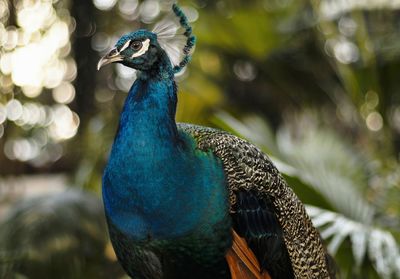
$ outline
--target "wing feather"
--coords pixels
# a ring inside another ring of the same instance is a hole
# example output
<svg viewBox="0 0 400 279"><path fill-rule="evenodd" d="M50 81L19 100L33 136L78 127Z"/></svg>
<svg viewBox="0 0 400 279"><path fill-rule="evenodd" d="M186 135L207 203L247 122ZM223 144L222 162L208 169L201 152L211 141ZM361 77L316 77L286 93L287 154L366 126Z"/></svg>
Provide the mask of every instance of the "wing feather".
<svg viewBox="0 0 400 279"><path fill-rule="evenodd" d="M179 129L185 133L190 134L196 141L198 149L205 151L211 150L215 155L221 159L226 174L231 206L231 216L237 213L238 192L248 193L252 191L264 200L268 200L270 204L269 210L276 218L292 267L294 278L336 278L326 261L327 254L319 234L313 225L305 210L304 206L292 190L286 183L267 155L260 151L257 147L237 137L225 132L210 128L186 124L179 124ZM243 217L244 222L255 223L252 230L266 231L264 227L257 227L263 220L268 224L270 216L266 215L257 221L254 220L254 213Z"/></svg>

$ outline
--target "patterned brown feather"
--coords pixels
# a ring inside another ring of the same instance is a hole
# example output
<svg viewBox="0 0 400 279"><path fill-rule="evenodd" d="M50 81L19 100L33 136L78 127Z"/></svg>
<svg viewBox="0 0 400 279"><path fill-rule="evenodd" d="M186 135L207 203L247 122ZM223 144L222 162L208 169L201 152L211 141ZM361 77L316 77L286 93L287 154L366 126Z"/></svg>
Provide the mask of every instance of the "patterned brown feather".
<svg viewBox="0 0 400 279"><path fill-rule="evenodd" d="M268 157L255 146L237 137L225 132L205 127L186 124L178 124L178 128L182 131L189 134L195 138L198 148L203 151L211 151L222 160L227 178L231 207L231 211L236 202L235 190L254 190L270 199L275 209L276 215L283 232L285 244L289 254L295 278L335 278L335 274L327 263L327 254L319 234L312 224L311 220L307 214L304 206L292 190L286 183L279 172Z"/></svg>

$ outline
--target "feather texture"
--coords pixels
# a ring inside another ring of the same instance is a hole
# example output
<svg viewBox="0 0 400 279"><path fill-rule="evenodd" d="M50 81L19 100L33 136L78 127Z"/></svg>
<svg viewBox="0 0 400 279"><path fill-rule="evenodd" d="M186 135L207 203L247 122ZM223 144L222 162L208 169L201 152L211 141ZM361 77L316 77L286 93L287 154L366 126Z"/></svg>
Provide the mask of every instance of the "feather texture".
<svg viewBox="0 0 400 279"><path fill-rule="evenodd" d="M179 128L190 134L196 139L198 148L205 151L212 150L216 156L222 160L227 178L230 195L231 213L234 213L234 209L237 202L237 192L241 190L248 191L254 190L261 196L267 197L273 205L277 219L282 229L284 242L289 255L295 279L296 278L334 278L334 272L331 272L327 262L326 252L319 234L312 224L311 220L307 214L304 206L284 180L269 158L256 147L241 139L222 131L194 125L180 124Z"/></svg>

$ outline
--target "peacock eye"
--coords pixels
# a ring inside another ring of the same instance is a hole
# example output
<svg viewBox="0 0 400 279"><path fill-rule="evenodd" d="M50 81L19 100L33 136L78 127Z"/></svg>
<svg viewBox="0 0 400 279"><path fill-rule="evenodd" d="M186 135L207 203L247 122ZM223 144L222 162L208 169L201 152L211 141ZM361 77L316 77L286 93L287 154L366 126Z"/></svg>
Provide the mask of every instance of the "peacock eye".
<svg viewBox="0 0 400 279"><path fill-rule="evenodd" d="M133 41L131 45L131 48L136 51L137 51L141 49L143 44L142 43L141 41Z"/></svg>

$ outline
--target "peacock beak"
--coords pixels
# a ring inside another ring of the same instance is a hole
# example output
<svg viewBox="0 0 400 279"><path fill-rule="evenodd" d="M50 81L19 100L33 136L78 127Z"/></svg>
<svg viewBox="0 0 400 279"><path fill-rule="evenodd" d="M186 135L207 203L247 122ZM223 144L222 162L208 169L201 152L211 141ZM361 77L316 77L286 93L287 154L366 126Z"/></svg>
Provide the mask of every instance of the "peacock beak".
<svg viewBox="0 0 400 279"><path fill-rule="evenodd" d="M124 58L123 57L120 53L117 48L114 48L111 50L104 56L100 59L97 66L97 70L98 70L105 65L112 63L117 62L123 61Z"/></svg>

